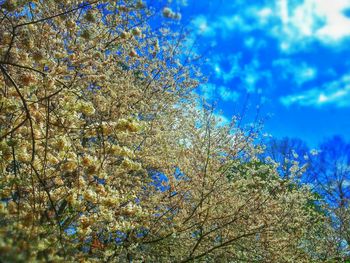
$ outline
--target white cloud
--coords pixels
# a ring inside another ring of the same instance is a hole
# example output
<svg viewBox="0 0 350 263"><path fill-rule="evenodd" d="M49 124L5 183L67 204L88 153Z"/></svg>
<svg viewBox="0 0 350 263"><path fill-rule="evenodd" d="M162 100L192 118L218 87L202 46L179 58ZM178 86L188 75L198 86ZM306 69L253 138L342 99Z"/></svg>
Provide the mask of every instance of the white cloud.
<svg viewBox="0 0 350 263"><path fill-rule="evenodd" d="M288 1L286 0L281 0L278 2L278 6L280 10L280 14L282 21L284 24L288 23L289 19L289 18Z"/></svg>
<svg viewBox="0 0 350 263"><path fill-rule="evenodd" d="M287 96L280 98L281 103L286 106L290 106L296 104L303 106L319 107L329 105L333 105L337 107L350 107L350 75L345 75L339 80L324 84L322 87L318 88L311 89L301 93Z"/></svg>
<svg viewBox="0 0 350 263"><path fill-rule="evenodd" d="M317 2L319 9L319 13L325 17L326 21L325 25L317 31L317 36L325 40L338 40L342 38L350 35L350 18L345 15L344 12L346 9L350 7L350 2L347 0L332 0L332 2L325 0L314 0Z"/></svg>
<svg viewBox="0 0 350 263"><path fill-rule="evenodd" d="M210 59L209 63L214 73L216 78L221 80L224 86L227 85L233 81L237 82L236 87L238 87L240 91L244 90L245 92L252 93L259 92L259 88L258 85L260 85L262 81L266 81L270 82L271 78L271 72L265 69L261 69L260 61L256 58L253 59L248 63L242 60L242 54L238 53L233 55L229 54L225 56L216 56ZM230 100L235 100L238 94L231 94ZM221 68L221 65L228 65L228 69ZM219 86L217 92L220 96L220 88Z"/></svg>
<svg viewBox="0 0 350 263"><path fill-rule="evenodd" d="M241 31L248 32L254 29L255 25L252 25L246 21L246 17L242 14L235 14L231 15L221 15L214 18L210 18L203 15L199 15L192 20L192 25L195 30L199 35L210 38L216 37L218 34L223 38L227 38L232 36L232 32L237 31ZM266 16L261 18L266 21Z"/></svg>
<svg viewBox="0 0 350 263"><path fill-rule="evenodd" d="M206 16L202 15L200 15L193 19L192 22L193 27L195 28L198 34L207 37L214 37L216 34L215 30L215 26L209 24Z"/></svg>
<svg viewBox="0 0 350 263"><path fill-rule="evenodd" d="M280 73L281 71L281 77L285 79L289 79L292 78L294 82L300 86L301 85L307 82L314 80L317 76L318 73L317 68L304 62L296 62L290 59L278 59L274 61L273 60L272 64Z"/></svg>
<svg viewBox="0 0 350 263"><path fill-rule="evenodd" d="M222 38L226 38L232 36L234 31L241 32L250 32L254 30L262 30L273 37L279 40L281 51L288 52L292 52L298 48L307 46L311 41L318 41L327 44L336 44L350 36L350 18L344 14L344 10L350 8L350 0L308 0L298 1L298 4L291 0L279 0L277 1L272 1L270 5L260 6L253 4L245 4L229 14L223 14L211 19L202 15L195 18L192 22L198 33L206 37L216 37L219 33ZM253 39L249 39L245 42L248 47L253 47Z"/></svg>
<svg viewBox="0 0 350 263"><path fill-rule="evenodd" d="M202 95L203 96L205 100L210 101L215 100L216 96L216 85L211 83L206 83L200 87L200 95Z"/></svg>
<svg viewBox="0 0 350 263"><path fill-rule="evenodd" d="M218 90L219 95L222 100L224 101L228 101L235 102L239 99L240 95L238 92L230 90L230 89L224 86L220 86Z"/></svg>
<svg viewBox="0 0 350 263"><path fill-rule="evenodd" d="M218 55L214 56L210 59L209 63L212 69L215 73L216 78L223 80L224 84L228 83L235 78L240 76L241 75L243 70L242 69L240 65L241 56L241 52L236 54L232 54ZM220 66L224 63L230 64L229 65L229 70L225 70Z"/></svg>
<svg viewBox="0 0 350 263"><path fill-rule="evenodd" d="M304 67L306 68L301 68L295 73L297 73L296 77L297 76L295 80L298 85L301 85L305 83L315 79L317 75L317 69L310 67Z"/></svg>
<svg viewBox="0 0 350 263"><path fill-rule="evenodd" d="M249 73L247 73L243 78L243 82L245 87L247 91L247 92L251 93L255 92L256 88L256 84L259 79L259 75L253 72Z"/></svg>
<svg viewBox="0 0 350 263"><path fill-rule="evenodd" d="M199 93L206 101L211 102L215 101L219 99L226 101L235 102L239 99L240 95L238 92L231 90L228 88L224 86L217 87L215 84L210 83L206 83L206 84L201 86L199 90Z"/></svg>
<svg viewBox="0 0 350 263"><path fill-rule="evenodd" d="M220 76L222 72L220 65L217 63L216 63L212 66L214 66L214 70L216 74L217 77L221 77Z"/></svg>
<svg viewBox="0 0 350 263"><path fill-rule="evenodd" d="M280 25L276 25L272 31L272 34L282 42L280 46L282 51L290 51L303 40L305 45L305 39L312 40L316 40L328 44L335 44L347 37L350 37L350 18L344 14L344 10L350 7L350 0L304 0L300 5L293 6L293 1L289 0L280 0L276 6L276 12L279 16L281 23Z"/></svg>
<svg viewBox="0 0 350 263"><path fill-rule="evenodd" d="M258 16L259 14L260 19L265 21L267 19L271 16L272 16L273 12L274 11L270 8L266 7L267 8L264 8L258 11Z"/></svg>

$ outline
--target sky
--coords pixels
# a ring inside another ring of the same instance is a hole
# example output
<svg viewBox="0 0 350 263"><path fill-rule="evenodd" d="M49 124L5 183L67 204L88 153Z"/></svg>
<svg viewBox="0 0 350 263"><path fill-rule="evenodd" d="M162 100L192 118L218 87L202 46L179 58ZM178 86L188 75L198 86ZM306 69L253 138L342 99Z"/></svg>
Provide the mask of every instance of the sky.
<svg viewBox="0 0 350 263"><path fill-rule="evenodd" d="M297 137L303 139L310 146L315 146L326 138L338 134L350 140L350 59L350 4L350 0L281 0L269 1L257 0L253 1L229 0L178 0L171 4L175 10L182 13L181 23L186 24L192 33L189 38L196 42L196 51L206 57L202 70L208 78L208 82L200 87L197 91L209 101L215 102L224 122L235 114L242 113L244 107L248 118L255 114L259 107L259 116L265 119L264 132L278 138L287 137Z"/></svg>

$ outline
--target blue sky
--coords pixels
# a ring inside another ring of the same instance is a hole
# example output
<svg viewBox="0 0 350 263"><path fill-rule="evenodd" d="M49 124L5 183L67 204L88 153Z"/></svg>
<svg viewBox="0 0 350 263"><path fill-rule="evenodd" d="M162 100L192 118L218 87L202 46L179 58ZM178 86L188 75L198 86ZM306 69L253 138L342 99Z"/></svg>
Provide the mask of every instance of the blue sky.
<svg viewBox="0 0 350 263"><path fill-rule="evenodd" d="M265 131L276 137L298 137L304 140L311 146L315 146L326 137L338 134L350 140L350 59L350 0L282 0L268 1L214 0L178 0L171 4L172 8L182 13L182 23L187 24L193 31L192 40L196 39L197 53L205 55L206 61L203 67L204 73L209 76L208 83L200 87L199 92L211 101L216 101L226 120L241 110L247 100L248 114L256 111L256 106L260 104L261 116L268 117L265 123Z"/></svg>

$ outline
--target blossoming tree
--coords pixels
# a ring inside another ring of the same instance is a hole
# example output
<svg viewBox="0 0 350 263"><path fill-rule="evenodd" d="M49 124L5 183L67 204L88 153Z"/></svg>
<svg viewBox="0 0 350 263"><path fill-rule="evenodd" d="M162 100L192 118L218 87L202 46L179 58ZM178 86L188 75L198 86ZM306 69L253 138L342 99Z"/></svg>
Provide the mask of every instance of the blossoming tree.
<svg viewBox="0 0 350 263"><path fill-rule="evenodd" d="M228 262L257 261L280 262L306 262L318 257L319 245L309 242L316 222L320 223L324 219L308 205L312 197L309 190L277 175L275 163L260 162L256 156L261 153L261 147L253 145L255 135L235 127L235 122L223 127L217 125L215 114L209 110L199 110L192 92L203 79L194 65L196 58L186 47L183 34L171 32L167 26L152 29L147 22L152 18L160 20L158 13L171 22L181 16L166 7L161 13L139 1L83 1L73 0L51 1L1 0L0 39L0 195L0 255L4 261L13 262L105 262L182 262L199 261Z"/></svg>

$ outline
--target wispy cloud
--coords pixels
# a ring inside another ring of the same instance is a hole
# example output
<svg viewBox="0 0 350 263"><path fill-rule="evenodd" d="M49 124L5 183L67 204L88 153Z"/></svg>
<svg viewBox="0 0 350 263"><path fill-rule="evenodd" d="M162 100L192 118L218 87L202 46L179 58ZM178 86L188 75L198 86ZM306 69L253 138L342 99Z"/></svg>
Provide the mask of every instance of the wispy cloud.
<svg viewBox="0 0 350 263"><path fill-rule="evenodd" d="M202 15L195 17L192 21L192 25L195 29L197 33L198 34L207 37L215 37L216 35L216 28L209 24L207 17L203 15Z"/></svg>
<svg viewBox="0 0 350 263"><path fill-rule="evenodd" d="M219 41L228 37L234 38L235 32L243 33L241 44L252 50L260 50L267 46L266 37L271 37L277 40L282 53L275 53L275 60L269 64L260 65L259 53L248 61L239 54L224 56L209 62L213 70L214 75L224 86L209 84L203 87L201 91L205 98L212 100L217 99L235 101L239 98L239 94L226 88L234 83L239 89L249 93L254 93L263 88L260 83L269 82L274 71L280 73L274 76L274 80L280 84L287 81L292 86L305 87L304 84L312 81L316 81L321 73L319 67L308 62L296 59L292 57L286 58L283 53L293 53L305 47L313 47L312 43L318 41L326 45L339 44L350 36L350 18L344 12L350 5L350 0L332 0L331 5L329 0L302 0L298 1L284 0L279 0L266 5L260 5L248 3L240 4L238 8L227 13L223 12L214 18L210 18L200 14L193 20L193 24L202 36ZM350 105L349 88L343 77L340 81L335 81L312 89L282 97L280 100L283 105L288 106L295 104L306 106L313 106L334 105L341 107ZM262 33L264 37L258 37Z"/></svg>
<svg viewBox="0 0 350 263"><path fill-rule="evenodd" d="M202 84L199 90L200 95L202 95L204 99L208 101L212 101L216 100L217 96L216 95L216 85L211 83L207 83L203 85Z"/></svg>
<svg viewBox="0 0 350 263"><path fill-rule="evenodd" d="M206 83L206 84L201 86L199 90L200 95L202 95L205 100L209 102L213 102L219 100L219 99L223 101L230 102L235 102L239 99L240 95L237 91L232 90L229 88L225 86L217 86L214 84L210 83Z"/></svg>
<svg viewBox="0 0 350 263"><path fill-rule="evenodd" d="M224 86L220 86L218 90L218 91L220 98L224 101L235 102L239 99L240 95L238 92L230 90L230 89Z"/></svg>
<svg viewBox="0 0 350 263"><path fill-rule="evenodd" d="M286 106L290 106L296 104L302 106L316 107L320 107L328 105L332 105L338 107L350 107L350 75L344 75L340 80L331 82L325 84L319 88L310 89L304 92L287 96L281 97L280 100L281 103Z"/></svg>
<svg viewBox="0 0 350 263"><path fill-rule="evenodd" d="M202 47L198 50L208 56L203 67L210 84L197 90L201 93L228 116L235 113L245 98L249 98L247 105L252 108L255 104L264 105L261 109L261 114L270 118L266 127L273 134L304 136L312 143L329 133L349 134L346 116L350 109L350 62L346 59L350 52L348 48L350 41L350 0L287 0L265 1L226 0L222 1L208 0L204 1L196 1L196 8L187 12L196 18L192 29L201 36L194 35ZM280 126L280 119L290 119L290 124ZM319 131L317 135L310 131L315 129ZM231 107L232 103L237 103L237 107ZM292 122L298 120L299 126ZM310 115L315 117L309 122ZM299 130L301 123L304 128ZM271 113L275 116L270 119ZM286 111L287 106L291 109ZM215 46L210 45L215 42Z"/></svg>
<svg viewBox="0 0 350 263"><path fill-rule="evenodd" d="M277 59L272 62L272 66L278 70L280 73L281 71L280 77L284 79L288 79L292 78L293 81L300 86L301 85L307 82L314 80L317 76L318 72L317 68L305 62L301 62L290 59L282 58L284 59Z"/></svg>
<svg viewBox="0 0 350 263"><path fill-rule="evenodd" d="M209 64L215 73L215 77L222 80L225 84L229 83L230 81L241 76L243 71L241 64L241 54L239 53L237 54L226 54L226 56L218 56L212 57L210 61L209 60ZM222 68L221 64L228 64L229 66L229 70L226 69L226 70Z"/></svg>

